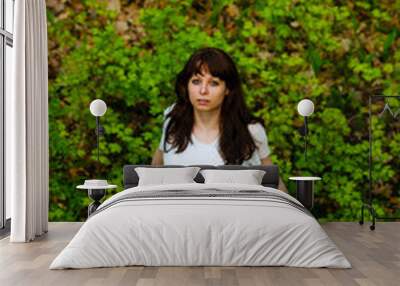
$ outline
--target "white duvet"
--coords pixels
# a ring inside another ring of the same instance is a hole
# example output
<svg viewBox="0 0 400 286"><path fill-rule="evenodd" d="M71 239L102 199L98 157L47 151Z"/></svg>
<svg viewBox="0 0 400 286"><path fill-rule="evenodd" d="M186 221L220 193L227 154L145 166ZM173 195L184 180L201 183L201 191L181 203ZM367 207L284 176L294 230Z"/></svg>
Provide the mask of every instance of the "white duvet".
<svg viewBox="0 0 400 286"><path fill-rule="evenodd" d="M189 184L137 187L120 192L104 202L99 208L103 210L89 218L71 241L50 265L50 269L103 267L135 265L156 266L272 266L349 268L352 266L313 217L293 206L277 201L259 198L211 197L154 198L122 201L108 207L103 207L113 201L133 192L180 190L203 191L212 188L220 191L261 190L273 195L288 199L299 204L294 198L276 189L251 185L225 184L195 184Z"/></svg>

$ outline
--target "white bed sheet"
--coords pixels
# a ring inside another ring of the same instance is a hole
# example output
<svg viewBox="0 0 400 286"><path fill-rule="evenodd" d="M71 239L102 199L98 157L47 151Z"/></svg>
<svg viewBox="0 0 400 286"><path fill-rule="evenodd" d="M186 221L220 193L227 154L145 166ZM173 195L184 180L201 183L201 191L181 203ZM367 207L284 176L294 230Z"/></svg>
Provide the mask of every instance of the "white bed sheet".
<svg viewBox="0 0 400 286"><path fill-rule="evenodd" d="M50 265L50 269L106 267L136 265L157 266L276 266L311 267L351 268L350 263L313 217L288 204L254 198L186 198L145 199L121 202L101 211L87 220L72 240ZM174 190L203 190L209 188L221 190L260 190L287 198L298 203L294 198L278 190L261 186L232 184L192 184L145 186L128 189L115 195L103 203L99 209L111 201L131 192Z"/></svg>

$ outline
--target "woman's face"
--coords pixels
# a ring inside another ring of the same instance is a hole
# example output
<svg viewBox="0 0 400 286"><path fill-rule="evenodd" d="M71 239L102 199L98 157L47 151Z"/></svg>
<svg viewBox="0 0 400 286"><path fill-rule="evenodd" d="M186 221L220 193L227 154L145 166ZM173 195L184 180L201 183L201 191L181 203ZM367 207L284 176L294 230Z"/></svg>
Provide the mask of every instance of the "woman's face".
<svg viewBox="0 0 400 286"><path fill-rule="evenodd" d="M201 74L196 74L191 77L188 83L188 88L189 98L192 105L195 110L200 111L211 111L216 110L221 108L224 98L228 93L225 82L217 77L212 76L208 71L203 70Z"/></svg>

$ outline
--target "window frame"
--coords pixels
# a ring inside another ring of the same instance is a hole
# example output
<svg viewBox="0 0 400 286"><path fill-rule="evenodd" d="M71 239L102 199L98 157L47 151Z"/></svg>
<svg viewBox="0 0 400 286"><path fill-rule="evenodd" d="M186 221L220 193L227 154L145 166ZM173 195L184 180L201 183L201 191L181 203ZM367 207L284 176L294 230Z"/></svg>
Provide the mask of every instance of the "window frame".
<svg viewBox="0 0 400 286"><path fill-rule="evenodd" d="M0 11L1 15L0 28L0 236L9 233L10 227L10 219L6 219L6 200L5 177L5 108L5 100L6 84L5 80L6 66L6 46L13 48L13 34L6 30L6 14L5 16L6 5L5 0L0 0ZM13 6L12 10L14 14L12 17L14 20L15 13L15 0L11 0Z"/></svg>

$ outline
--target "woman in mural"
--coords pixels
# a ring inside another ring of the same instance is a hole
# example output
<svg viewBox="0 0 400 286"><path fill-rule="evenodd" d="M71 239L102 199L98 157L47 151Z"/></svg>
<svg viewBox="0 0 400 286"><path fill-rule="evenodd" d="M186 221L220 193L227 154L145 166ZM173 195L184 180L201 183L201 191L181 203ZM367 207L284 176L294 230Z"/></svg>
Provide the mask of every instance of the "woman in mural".
<svg viewBox="0 0 400 286"><path fill-rule="evenodd" d="M204 48L195 52L190 58L183 69L177 76L175 88L177 98L176 102L165 110L164 114L165 118L161 142L153 157L152 165L217 165L232 164L249 166L254 165L268 165L272 163L269 157L270 150L266 133L261 119L252 116L246 107L241 83L237 69L231 57L222 50L215 48ZM284 184L280 181L280 189L286 191Z"/></svg>

